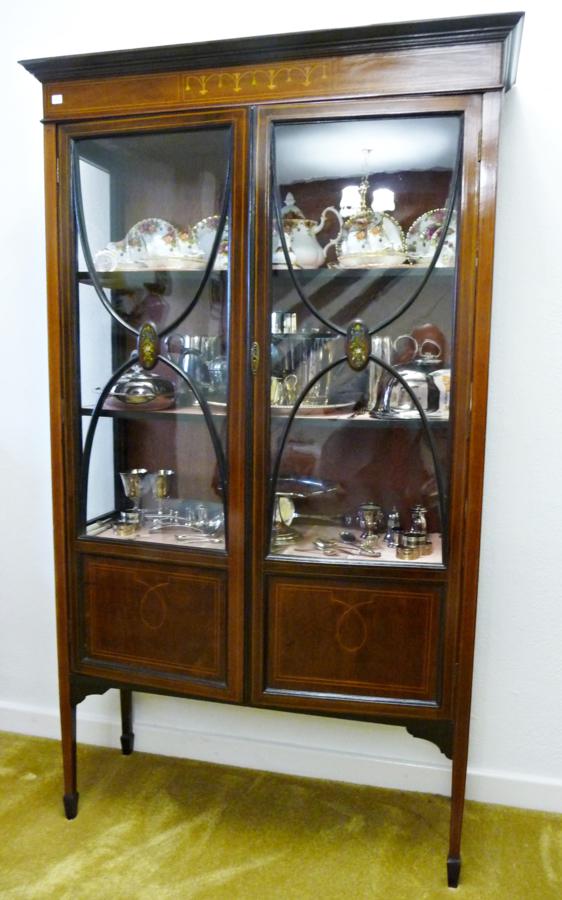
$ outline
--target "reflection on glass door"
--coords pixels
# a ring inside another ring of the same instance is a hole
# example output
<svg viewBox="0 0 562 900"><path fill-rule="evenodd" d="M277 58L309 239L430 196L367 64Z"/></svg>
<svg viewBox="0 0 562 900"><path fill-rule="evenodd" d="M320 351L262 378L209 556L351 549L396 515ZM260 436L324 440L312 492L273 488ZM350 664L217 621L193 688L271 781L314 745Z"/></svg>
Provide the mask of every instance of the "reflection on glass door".
<svg viewBox="0 0 562 900"><path fill-rule="evenodd" d="M453 385L451 363L454 312L461 127L457 115L351 118L347 120L274 124L272 141L271 324L270 466L271 553L276 556L358 564L439 565L446 561L451 399Z"/></svg>
<svg viewBox="0 0 562 900"><path fill-rule="evenodd" d="M224 550L227 521L227 419L230 243L229 234L231 128L212 127L157 134L105 136L74 141L73 190L78 231L77 270L80 353L80 400L83 426L82 533L114 541L132 540L209 550Z"/></svg>

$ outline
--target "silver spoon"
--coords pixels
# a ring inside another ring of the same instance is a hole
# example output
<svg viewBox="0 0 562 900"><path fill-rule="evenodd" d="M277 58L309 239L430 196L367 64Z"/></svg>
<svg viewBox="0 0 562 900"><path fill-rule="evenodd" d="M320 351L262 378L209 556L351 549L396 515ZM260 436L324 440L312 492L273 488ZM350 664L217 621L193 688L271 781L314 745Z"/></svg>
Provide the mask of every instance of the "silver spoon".
<svg viewBox="0 0 562 900"><path fill-rule="evenodd" d="M329 556L340 556L339 551L335 548L331 546L321 547L315 542L316 548L323 551L324 555ZM313 548L306 549L302 548L292 548L293 553L302 553L314 557L315 553Z"/></svg>
<svg viewBox="0 0 562 900"><path fill-rule="evenodd" d="M176 541L183 543L197 543L202 541L208 543L218 544L223 542L221 538L213 537L206 535L193 535L185 533L180 533L175 535Z"/></svg>
<svg viewBox="0 0 562 900"><path fill-rule="evenodd" d="M325 551L330 548L333 549L342 549L350 555L368 555L376 558L381 556L380 551L373 550L359 546L357 547L334 540L327 540L317 539L313 542L315 546Z"/></svg>

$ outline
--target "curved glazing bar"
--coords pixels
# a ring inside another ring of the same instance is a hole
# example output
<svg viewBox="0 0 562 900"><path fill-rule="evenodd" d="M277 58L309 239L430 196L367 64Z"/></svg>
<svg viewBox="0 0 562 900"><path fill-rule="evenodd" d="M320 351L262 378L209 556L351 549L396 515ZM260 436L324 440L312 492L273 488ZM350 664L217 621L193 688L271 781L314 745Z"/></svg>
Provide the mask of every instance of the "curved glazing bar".
<svg viewBox="0 0 562 900"><path fill-rule="evenodd" d="M275 148L275 132L273 131L271 143L271 174L272 181L271 186L272 202L276 224L278 229L283 253L292 284L299 298L309 311L327 328L337 334L345 336L346 331L321 314L310 301L301 287L295 274L290 258L286 241L281 213L280 198L280 191L277 179Z"/></svg>
<svg viewBox="0 0 562 900"><path fill-rule="evenodd" d="M198 288L195 293L193 299L188 305L186 310L161 331L161 336L165 336L172 333L178 326L182 322L188 317L197 304L212 272L224 231L229 212L231 187L232 167L231 163L232 155L232 139L228 160L226 177L221 212L210 254Z"/></svg>
<svg viewBox="0 0 562 900"><path fill-rule="evenodd" d="M74 142L71 165L72 171L71 176L74 204L80 241L89 274L94 288L98 297L109 314L128 331L133 334L138 334L138 329L127 322L114 308L106 295L97 273L89 244L85 219L80 176L80 160L78 142ZM215 236L207 262L197 289L193 298L185 310L160 332L160 336L164 336L174 331L181 322L185 320L196 306L204 290L213 269L226 224L230 205L232 144L231 140L221 212Z"/></svg>
<svg viewBox="0 0 562 900"><path fill-rule="evenodd" d="M137 354L129 359L116 370L101 392L93 410L84 445L82 457L80 520L82 524L86 522L86 509L90 462L93 442L96 428L106 400L112 388L127 369L139 362ZM193 393L201 408L211 439L217 462L221 487L225 509L227 505L227 484L226 465L223 451L213 418L206 400L195 383L188 375L172 362L164 357L158 355L158 361L169 367L174 373L182 378ZM225 534L228 526L227 518L225 515Z"/></svg>
<svg viewBox="0 0 562 900"><path fill-rule="evenodd" d="M305 397L321 379L338 365L347 361L347 357L343 356L324 367L302 390L298 396L286 421L279 444L278 455L272 470L271 480L273 485L276 483L282 454L291 425Z"/></svg>
<svg viewBox="0 0 562 900"><path fill-rule="evenodd" d="M224 504L226 509L227 491L227 472L226 463L223 450L213 417L206 399L197 386L195 381L185 372L169 359L159 356L158 360L168 367L177 375L181 377L192 391L201 409L207 425L213 446L216 455L222 492L224 500Z"/></svg>
<svg viewBox="0 0 562 900"><path fill-rule="evenodd" d="M415 289L410 297L394 312L369 331L372 336L395 321L410 308L425 288L436 265L445 242L454 211L460 185L462 166L462 126L457 139L456 157L446 206L447 214L432 258L420 283ZM292 284L300 300L312 314L328 328L338 334L345 335L346 331L321 314L310 300L300 285L291 262L282 221L280 202L280 191L277 178L277 171L274 128L271 143L272 199L275 220L279 233L279 237L285 260Z"/></svg>
<svg viewBox="0 0 562 900"><path fill-rule="evenodd" d="M373 335L390 325L409 309L420 295L427 284L435 268L447 236L454 211L456 201L460 186L462 163L462 129L459 133L454 173L446 206L447 213L435 251L422 280L409 299L395 312L369 331L369 335Z"/></svg>
<svg viewBox="0 0 562 900"><path fill-rule="evenodd" d="M83 448L81 462L81 483L79 516L82 529L87 520L87 494L92 447L97 424L106 400L112 388L123 374L134 364L138 357L128 359L114 372L100 393L97 401L93 409L91 418Z"/></svg>
<svg viewBox="0 0 562 900"><path fill-rule="evenodd" d="M446 558L446 545L448 532L447 523L447 512L446 493L443 475L436 446L428 419L422 406L417 396L403 376L391 365L376 355L370 354L369 360L382 368L394 378L396 378L408 395L419 415L423 431L429 445L437 483L439 504L444 546L444 558Z"/></svg>
<svg viewBox="0 0 562 900"><path fill-rule="evenodd" d="M303 389L297 398L289 415L285 423L280 440L276 459L272 469L270 480L269 510L268 517L270 533L268 539L268 546L271 546L271 530L273 526L273 513L275 502L275 488L278 480L279 470L284 449L291 426L305 397L316 384L329 372L342 363L347 361L347 357L345 356L332 362L316 375Z"/></svg>
<svg viewBox="0 0 562 900"><path fill-rule="evenodd" d="M397 380L408 395L419 415L423 432L429 446L437 483L439 507L443 538L443 555L446 559L448 535L446 509L447 511L446 494L442 470L435 443L427 417L416 395L402 375L391 365L376 355L370 354L368 358L370 362L383 368L389 375ZM269 515L268 520L270 524L269 545L271 545L271 530L273 526L273 514L275 502L275 487L277 483L282 456L292 424L305 397L310 391L326 374L340 365L349 362L345 356L332 362L316 375L305 387L299 395L284 426L270 480Z"/></svg>
<svg viewBox="0 0 562 900"><path fill-rule="evenodd" d="M106 310L113 318L117 322L130 333L138 335L138 330L117 313L108 299L102 286L97 274L90 248L85 221L80 174L78 141L74 141L71 159L71 181L74 207L79 237L87 268L97 295Z"/></svg>

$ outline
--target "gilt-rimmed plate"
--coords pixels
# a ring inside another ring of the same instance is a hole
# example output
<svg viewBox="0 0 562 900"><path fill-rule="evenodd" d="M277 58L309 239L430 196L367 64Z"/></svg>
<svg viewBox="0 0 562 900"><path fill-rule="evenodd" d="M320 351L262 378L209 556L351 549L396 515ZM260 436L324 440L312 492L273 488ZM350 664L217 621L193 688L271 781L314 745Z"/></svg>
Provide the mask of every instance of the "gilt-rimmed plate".
<svg viewBox="0 0 562 900"><path fill-rule="evenodd" d="M208 260L215 242L217 230L220 222L220 216L216 215L212 215L203 219L193 226L191 233L193 239L198 249L202 253L205 260ZM215 269L226 269L228 265L229 229L227 217L224 227L215 260L214 265Z"/></svg>
<svg viewBox="0 0 562 900"><path fill-rule="evenodd" d="M408 231L406 238L406 248L408 256L415 265L427 266L433 258L443 232L443 228L447 220L449 211L445 208L439 208L428 211L416 219ZM447 231L436 266L441 267L449 267L454 265L456 250L456 212L453 211Z"/></svg>

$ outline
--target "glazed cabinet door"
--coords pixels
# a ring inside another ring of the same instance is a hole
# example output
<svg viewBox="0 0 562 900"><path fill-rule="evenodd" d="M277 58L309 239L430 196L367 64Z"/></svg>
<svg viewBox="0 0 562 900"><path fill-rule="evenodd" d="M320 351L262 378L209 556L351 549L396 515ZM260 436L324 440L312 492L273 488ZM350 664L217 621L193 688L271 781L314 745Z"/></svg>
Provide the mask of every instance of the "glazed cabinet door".
<svg viewBox="0 0 562 900"><path fill-rule="evenodd" d="M259 521L254 558L254 701L261 704L373 714L441 716L447 713L458 606L459 558L468 420L476 200L473 188L480 117L479 99L469 98L355 102L270 107L259 114L256 239L258 243L256 334L265 359L256 378L256 441L255 500Z"/></svg>
<svg viewBox="0 0 562 900"><path fill-rule="evenodd" d="M79 673L100 674L205 696L241 698L244 491L244 408L229 401L244 392L244 261L246 218L246 115L240 111L64 127L60 136L63 233L73 236L62 248L65 285L62 333L69 338L63 381L73 439L65 449L64 474L68 488L68 516L73 537L69 564L71 581L73 662Z"/></svg>

